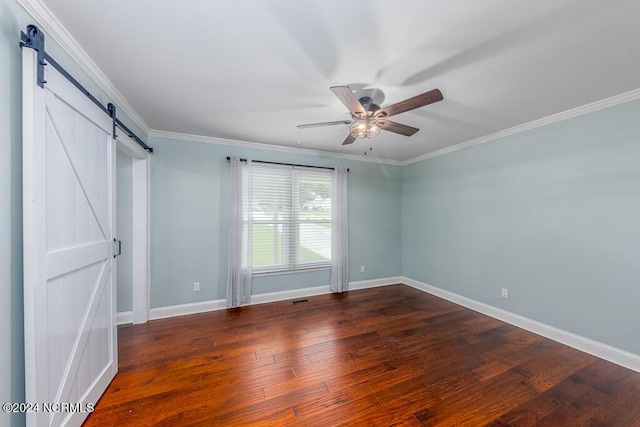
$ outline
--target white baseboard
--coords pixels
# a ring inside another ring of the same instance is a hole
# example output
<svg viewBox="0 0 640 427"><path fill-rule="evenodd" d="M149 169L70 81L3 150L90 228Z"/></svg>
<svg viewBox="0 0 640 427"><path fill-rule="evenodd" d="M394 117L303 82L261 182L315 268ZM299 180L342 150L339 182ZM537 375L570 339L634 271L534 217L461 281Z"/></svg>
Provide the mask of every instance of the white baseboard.
<svg viewBox="0 0 640 427"><path fill-rule="evenodd" d="M390 277L377 279L366 280L354 282L349 282L349 290L354 290L372 288L382 286L387 286L387 285L403 283L404 277L398 276L394 277Z"/></svg>
<svg viewBox="0 0 640 427"><path fill-rule="evenodd" d="M182 304L170 306L151 308L150 313L149 320L153 320L185 315L194 314L217 310L226 309L226 300L222 299L216 300Z"/></svg>
<svg viewBox="0 0 640 427"><path fill-rule="evenodd" d="M640 356L569 332L554 327L507 311L454 293L405 277L401 277L400 282L420 290L505 322L534 333L574 348L640 373Z"/></svg>
<svg viewBox="0 0 640 427"><path fill-rule="evenodd" d="M117 324L119 325L132 323L132 311L127 311L125 312L118 312L117 315Z"/></svg>
<svg viewBox="0 0 640 427"><path fill-rule="evenodd" d="M215 300L152 308L150 312L149 320L153 320L200 313L217 310L226 309L226 299ZM267 293L252 295L252 305L318 295L327 294L330 292L328 283L327 285L314 287ZM402 283L403 277L394 277L374 279L354 282L350 282L349 289L354 290L370 288L398 283ZM132 323L132 312L123 312L118 314L118 324Z"/></svg>
<svg viewBox="0 0 640 427"><path fill-rule="evenodd" d="M251 305L258 304L281 301L291 299L325 294L329 293L329 288L327 284L323 286L320 286L308 288L303 288L285 291L281 291L269 293L257 294L251 296Z"/></svg>
<svg viewBox="0 0 640 427"><path fill-rule="evenodd" d="M327 285L309 288L304 288L292 290L261 294L252 295L252 304L258 304L286 300L296 298L319 295L330 293L328 283ZM349 290L354 290L370 288L389 285L391 284L402 283L402 278L398 276L394 277L384 278L366 280L349 283Z"/></svg>

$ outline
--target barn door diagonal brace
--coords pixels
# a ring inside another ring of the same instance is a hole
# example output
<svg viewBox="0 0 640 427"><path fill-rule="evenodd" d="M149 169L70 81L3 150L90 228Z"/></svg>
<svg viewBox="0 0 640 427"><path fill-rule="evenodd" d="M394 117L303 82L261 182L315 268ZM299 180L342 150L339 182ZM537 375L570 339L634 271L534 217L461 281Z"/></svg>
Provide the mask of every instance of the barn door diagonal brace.
<svg viewBox="0 0 640 427"><path fill-rule="evenodd" d="M34 25L28 25L27 29L27 33L21 32L21 37L20 46L34 49L37 53L37 84L43 89L46 82L44 75L44 67L46 66L45 57L45 43L44 34Z"/></svg>

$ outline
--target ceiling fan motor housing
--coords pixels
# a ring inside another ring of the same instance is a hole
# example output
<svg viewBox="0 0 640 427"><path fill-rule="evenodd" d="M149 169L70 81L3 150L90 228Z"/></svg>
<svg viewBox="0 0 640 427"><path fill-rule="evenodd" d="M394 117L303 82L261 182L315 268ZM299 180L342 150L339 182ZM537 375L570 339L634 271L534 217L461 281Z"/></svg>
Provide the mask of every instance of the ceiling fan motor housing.
<svg viewBox="0 0 640 427"><path fill-rule="evenodd" d="M380 106L374 103L372 98L368 96L364 96L359 99L359 101L363 108L368 112L374 112L380 109Z"/></svg>

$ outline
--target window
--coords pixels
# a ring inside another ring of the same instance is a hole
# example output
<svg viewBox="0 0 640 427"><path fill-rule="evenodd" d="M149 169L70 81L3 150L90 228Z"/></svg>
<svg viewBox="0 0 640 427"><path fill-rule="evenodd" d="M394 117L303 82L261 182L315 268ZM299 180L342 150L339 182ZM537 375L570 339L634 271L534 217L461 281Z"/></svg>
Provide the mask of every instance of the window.
<svg viewBox="0 0 640 427"><path fill-rule="evenodd" d="M272 165L254 163L252 167L252 194L249 203L252 222L252 251L254 273L331 266L331 228L332 224L331 195L331 170Z"/></svg>

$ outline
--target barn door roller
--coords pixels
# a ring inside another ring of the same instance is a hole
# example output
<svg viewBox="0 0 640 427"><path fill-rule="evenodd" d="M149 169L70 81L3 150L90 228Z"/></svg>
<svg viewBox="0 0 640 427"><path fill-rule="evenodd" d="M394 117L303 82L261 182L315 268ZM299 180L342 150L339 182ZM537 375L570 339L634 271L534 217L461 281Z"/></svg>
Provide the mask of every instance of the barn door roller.
<svg viewBox="0 0 640 427"><path fill-rule="evenodd" d="M27 29L27 33L21 32L21 38L20 47L27 47L33 49L37 52L37 84L43 89L46 82L44 76L44 67L46 66L45 57L45 45L44 34L34 25L28 25Z"/></svg>

